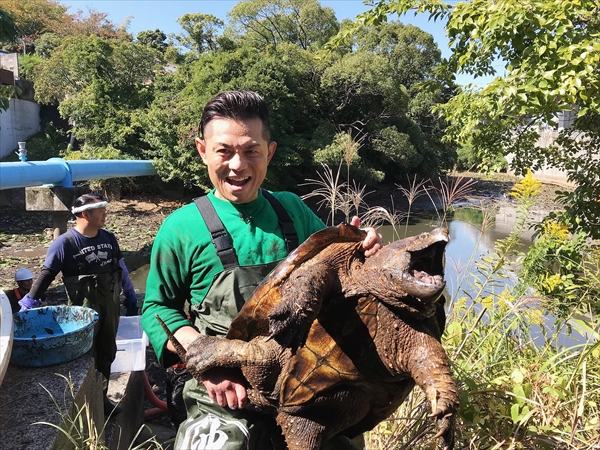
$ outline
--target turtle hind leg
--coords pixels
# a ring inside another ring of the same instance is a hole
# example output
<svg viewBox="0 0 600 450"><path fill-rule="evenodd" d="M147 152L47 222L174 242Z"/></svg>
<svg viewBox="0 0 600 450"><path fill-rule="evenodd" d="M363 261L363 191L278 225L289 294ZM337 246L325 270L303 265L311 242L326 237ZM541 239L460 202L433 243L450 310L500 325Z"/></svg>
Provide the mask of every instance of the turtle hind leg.
<svg viewBox="0 0 600 450"><path fill-rule="evenodd" d="M329 440L362 422L370 413L371 405L369 396L363 389L345 386L341 389L328 391L326 395L318 396L314 401L297 406L281 408L277 416L277 422L281 427L287 443L290 450L319 450L326 442L330 444L329 448L341 448L341 440L337 444Z"/></svg>
<svg viewBox="0 0 600 450"><path fill-rule="evenodd" d="M324 426L304 417L291 415L285 412L279 412L277 416L277 422L280 426L284 435L288 450L319 450L326 430Z"/></svg>

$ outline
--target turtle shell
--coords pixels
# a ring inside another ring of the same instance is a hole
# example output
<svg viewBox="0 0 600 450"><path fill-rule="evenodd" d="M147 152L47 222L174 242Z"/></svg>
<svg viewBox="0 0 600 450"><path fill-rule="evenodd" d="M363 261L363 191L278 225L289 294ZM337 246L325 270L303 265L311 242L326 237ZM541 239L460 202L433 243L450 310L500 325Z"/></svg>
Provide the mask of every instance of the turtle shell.
<svg viewBox="0 0 600 450"><path fill-rule="evenodd" d="M366 232L348 224L341 224L334 227L328 227L313 234L283 260L256 290L243 307L238 315L232 322L226 335L227 339L237 339L249 341L256 336L269 336L269 315L272 309L281 301L283 293L283 286L294 271L313 258L317 258L326 263L332 255L340 253L337 244L347 245L351 249L366 238Z"/></svg>

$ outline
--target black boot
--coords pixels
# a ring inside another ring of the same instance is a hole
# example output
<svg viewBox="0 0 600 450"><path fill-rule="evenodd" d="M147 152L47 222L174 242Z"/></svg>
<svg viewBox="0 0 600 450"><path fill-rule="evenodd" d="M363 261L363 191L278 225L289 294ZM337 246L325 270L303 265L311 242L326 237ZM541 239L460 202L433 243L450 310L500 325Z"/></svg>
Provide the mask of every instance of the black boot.
<svg viewBox="0 0 600 450"><path fill-rule="evenodd" d="M107 416L115 416L121 413L122 409L120 405L113 403L107 396L107 388L106 388L103 393L103 403L104 415Z"/></svg>

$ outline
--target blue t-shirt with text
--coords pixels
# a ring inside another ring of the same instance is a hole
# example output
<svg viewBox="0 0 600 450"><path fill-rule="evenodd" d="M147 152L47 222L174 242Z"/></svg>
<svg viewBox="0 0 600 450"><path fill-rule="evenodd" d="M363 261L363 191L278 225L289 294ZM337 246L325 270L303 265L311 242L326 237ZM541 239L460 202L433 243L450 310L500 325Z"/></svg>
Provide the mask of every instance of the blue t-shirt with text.
<svg viewBox="0 0 600 450"><path fill-rule="evenodd" d="M108 231L104 229L100 229L95 237L87 237L72 228L53 241L49 247L44 265L54 272L62 272L65 277L96 273L110 272L110 264L122 258L121 252L114 236ZM74 254L74 250L66 235L69 232L73 238L77 248L78 252ZM80 271L77 261L78 260L83 264L83 271Z"/></svg>

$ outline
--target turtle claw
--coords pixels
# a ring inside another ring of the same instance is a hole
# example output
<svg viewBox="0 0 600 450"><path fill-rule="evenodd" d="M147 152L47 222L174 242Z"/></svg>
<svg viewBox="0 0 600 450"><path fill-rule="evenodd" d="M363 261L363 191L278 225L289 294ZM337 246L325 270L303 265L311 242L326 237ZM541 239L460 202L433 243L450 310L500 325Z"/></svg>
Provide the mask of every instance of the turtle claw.
<svg viewBox="0 0 600 450"><path fill-rule="evenodd" d="M441 437L444 442L444 450L452 450L454 446L454 417L453 413L449 413L442 416L442 411L438 409L435 413L431 414L430 417L437 417L437 423L438 431L434 437L436 439Z"/></svg>

